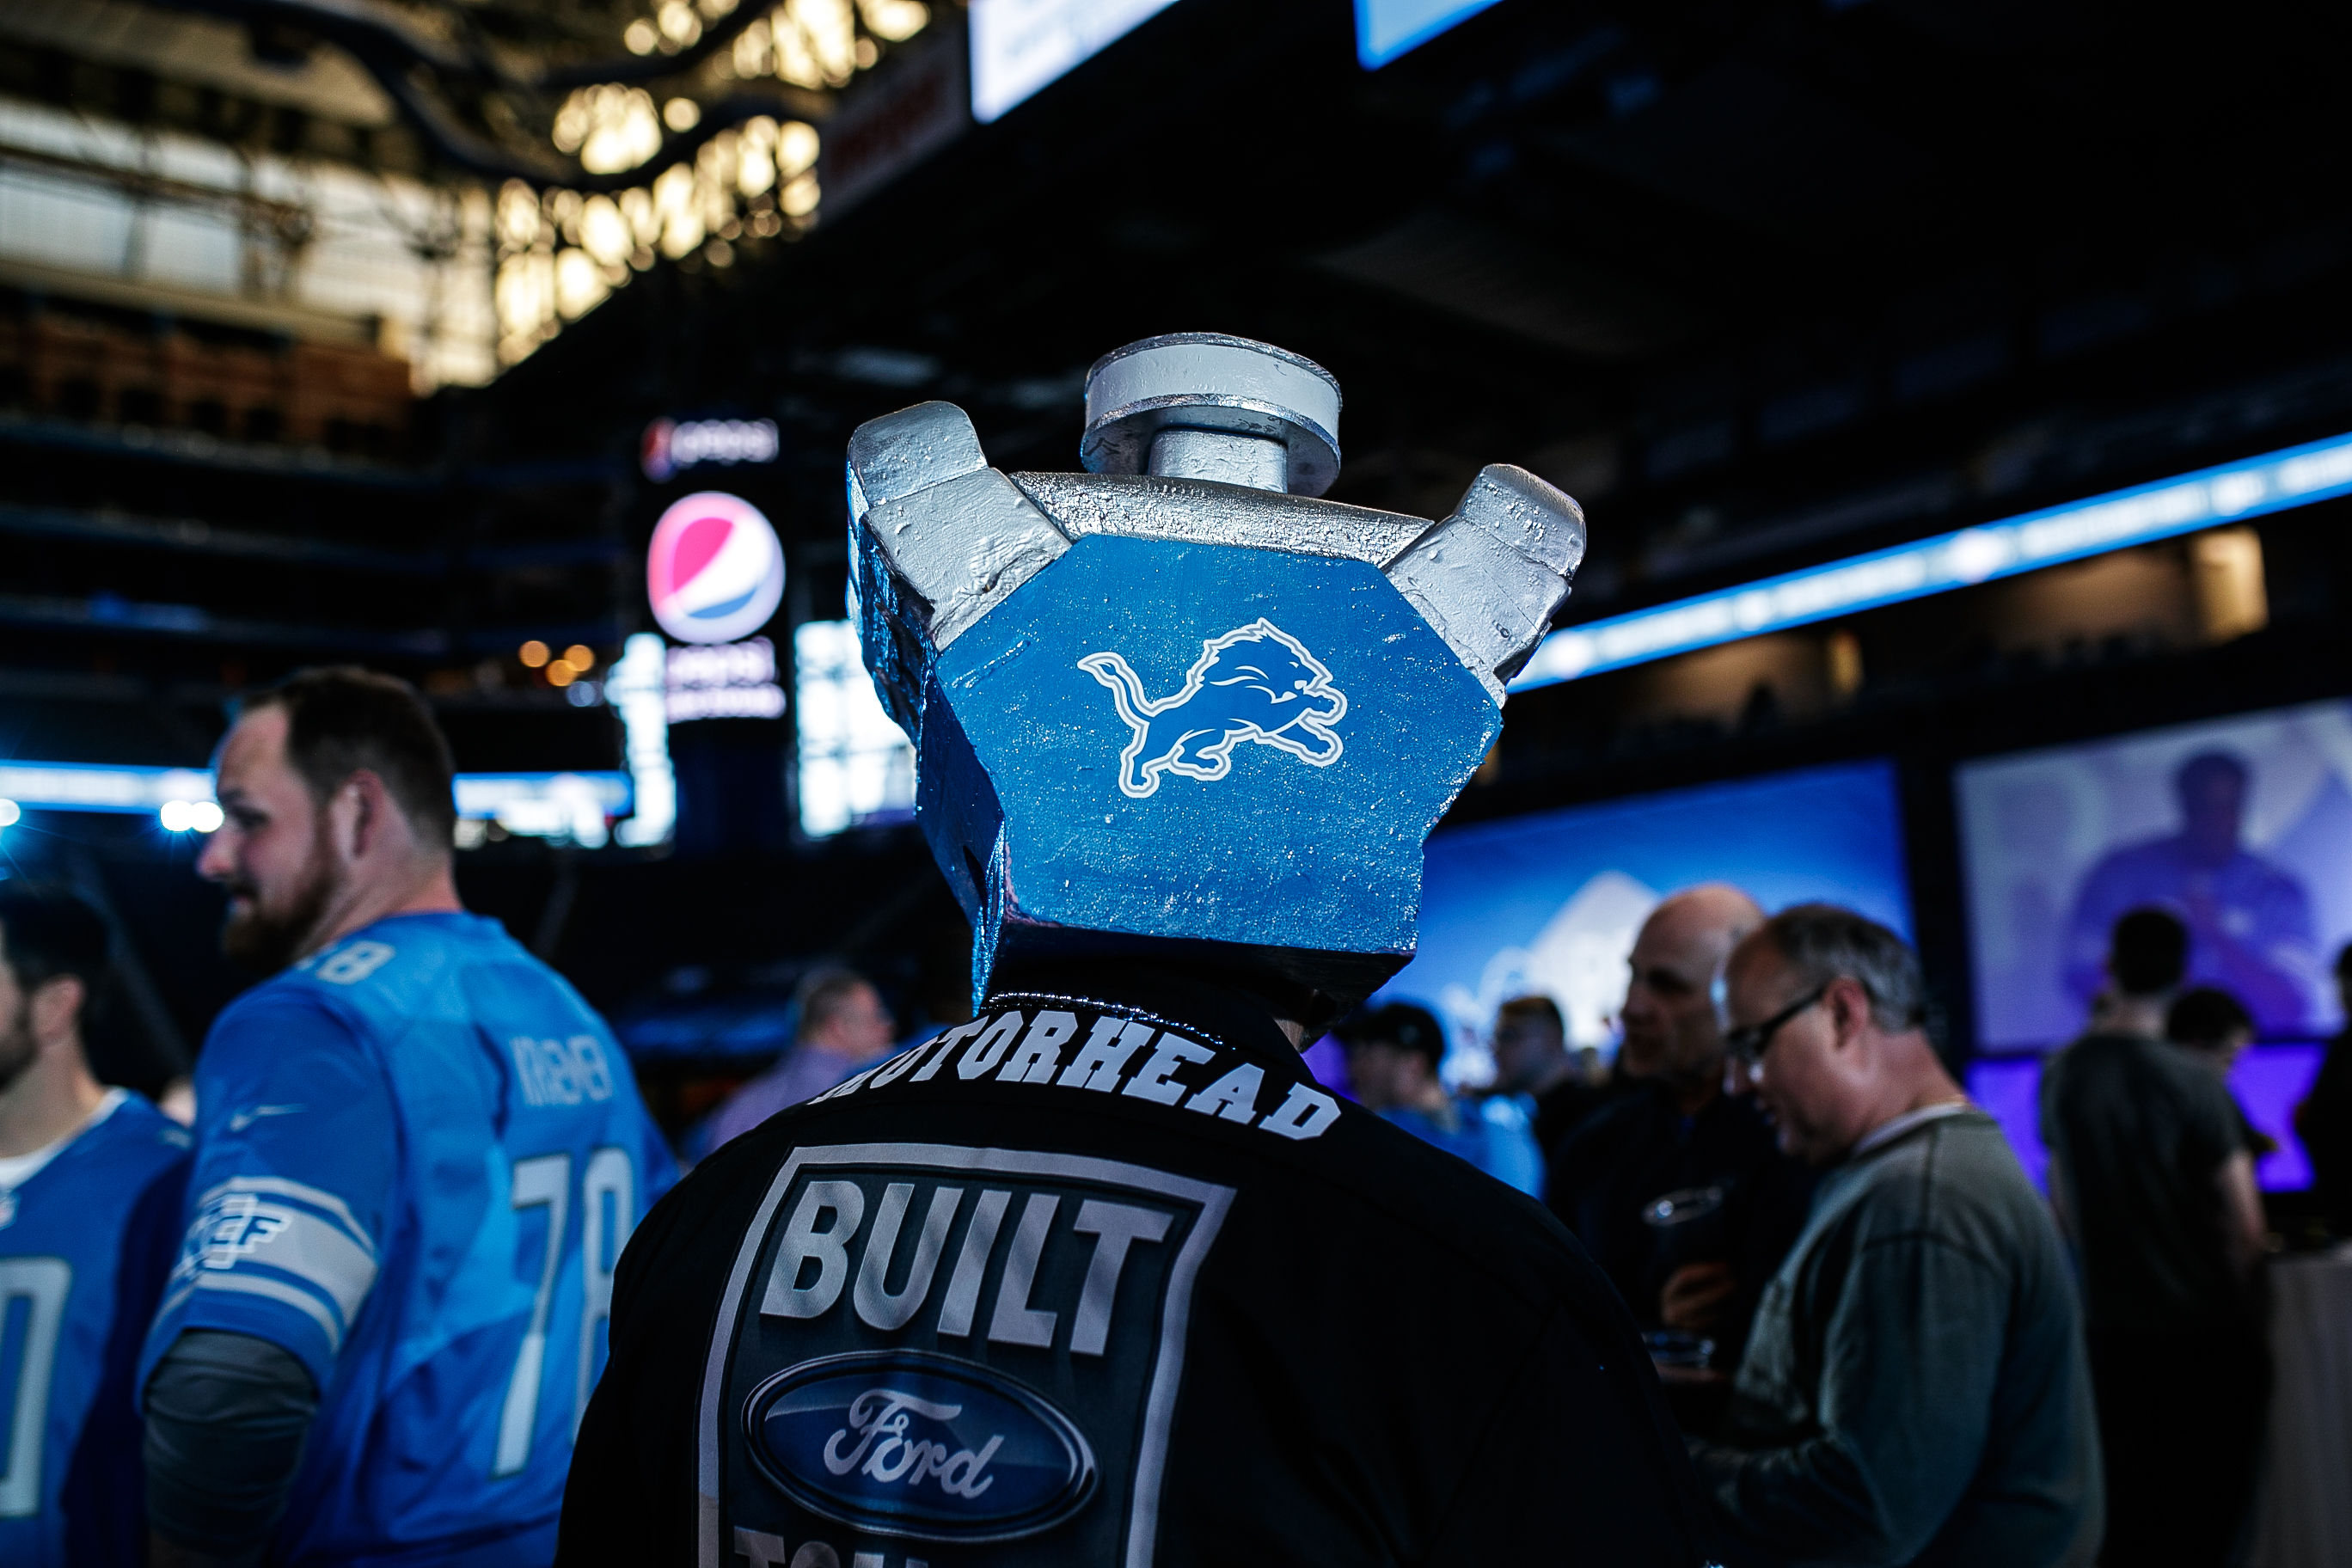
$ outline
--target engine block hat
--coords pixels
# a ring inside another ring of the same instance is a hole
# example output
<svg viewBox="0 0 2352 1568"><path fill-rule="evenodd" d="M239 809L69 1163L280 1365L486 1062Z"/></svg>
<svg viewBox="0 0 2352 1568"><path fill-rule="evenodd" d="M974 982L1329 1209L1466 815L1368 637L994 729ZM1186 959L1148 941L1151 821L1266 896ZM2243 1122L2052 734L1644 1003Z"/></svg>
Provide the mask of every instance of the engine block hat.
<svg viewBox="0 0 2352 1568"><path fill-rule="evenodd" d="M1489 465L1442 521L1316 500L1338 474L1339 386L1319 365L1273 346L1220 334L1181 333L1133 343L1099 360L1088 377L1083 474L996 472L961 408L933 401L866 423L852 434L847 459L852 576L865 656L887 709L918 745L918 822L974 928L974 998L1001 966L1067 957L1147 955L1274 976L1347 1002L1372 992L1413 954L1425 836L1463 788L1498 734L1505 686L1546 632L1584 552L1584 518L1574 500L1524 468Z"/></svg>

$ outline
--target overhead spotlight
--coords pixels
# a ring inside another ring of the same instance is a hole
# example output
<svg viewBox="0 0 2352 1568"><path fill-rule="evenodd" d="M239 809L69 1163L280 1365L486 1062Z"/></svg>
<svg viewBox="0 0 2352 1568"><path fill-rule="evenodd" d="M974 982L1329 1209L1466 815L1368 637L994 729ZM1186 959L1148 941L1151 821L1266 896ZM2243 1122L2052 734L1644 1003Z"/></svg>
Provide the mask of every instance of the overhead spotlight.
<svg viewBox="0 0 2352 1568"><path fill-rule="evenodd" d="M21 809L16 802L0 797L0 827L5 827L17 822L21 817Z"/></svg>
<svg viewBox="0 0 2352 1568"><path fill-rule="evenodd" d="M538 668L547 664L551 658L550 650L544 643L536 639L530 639L520 646L517 656L520 661L528 668Z"/></svg>
<svg viewBox="0 0 2352 1568"><path fill-rule="evenodd" d="M565 650L563 659L578 674L585 674L594 667L595 656L590 648L583 645L573 645Z"/></svg>
<svg viewBox="0 0 2352 1568"><path fill-rule="evenodd" d="M160 824L164 831L175 834L190 831L194 825L192 818L193 804L183 800L170 800L162 804L159 812Z"/></svg>
<svg viewBox="0 0 2352 1568"><path fill-rule="evenodd" d="M200 834L210 834L223 826L225 818L222 809L215 802L204 801L191 804L188 814L189 824L192 829Z"/></svg>

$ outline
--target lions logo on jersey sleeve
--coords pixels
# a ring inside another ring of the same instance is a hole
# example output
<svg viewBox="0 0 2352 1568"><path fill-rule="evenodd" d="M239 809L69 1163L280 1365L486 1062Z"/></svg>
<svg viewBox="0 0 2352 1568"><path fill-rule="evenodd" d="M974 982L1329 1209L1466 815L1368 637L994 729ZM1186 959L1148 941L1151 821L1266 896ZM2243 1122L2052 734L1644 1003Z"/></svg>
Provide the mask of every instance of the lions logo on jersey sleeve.
<svg viewBox="0 0 2352 1568"><path fill-rule="evenodd" d="M1158 1532L1157 1501L1194 1280L1232 1200L1234 1190L1135 1165L1068 1155L921 1143L800 1149L776 1177L736 1259L710 1351L701 1410L701 1487L707 1500L698 1556L705 1567L843 1563L863 1568L986 1568L1024 1561L1052 1534L1057 1558L1145 1567Z"/></svg>

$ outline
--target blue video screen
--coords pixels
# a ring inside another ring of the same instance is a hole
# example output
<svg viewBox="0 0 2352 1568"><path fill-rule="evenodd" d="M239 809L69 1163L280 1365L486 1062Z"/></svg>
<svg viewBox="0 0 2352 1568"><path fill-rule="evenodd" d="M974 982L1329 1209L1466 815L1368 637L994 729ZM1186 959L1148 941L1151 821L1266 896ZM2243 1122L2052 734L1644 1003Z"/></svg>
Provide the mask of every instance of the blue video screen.
<svg viewBox="0 0 2352 1568"><path fill-rule="evenodd" d="M1366 69L1376 69L1498 2L1495 0L1356 0L1357 37L1360 61Z"/></svg>
<svg viewBox="0 0 2352 1568"><path fill-rule="evenodd" d="M2084 1030L2091 1000L2106 983L2102 964L2114 920L2131 909L2150 904L2173 910L2191 930L2188 984L2224 988L2248 1007L2265 1039L2316 1038L2343 1024L2329 973L2336 952L2352 937L2352 701L2333 700L1970 762L1957 772L1979 1050L2051 1050Z"/></svg>
<svg viewBox="0 0 2352 1568"><path fill-rule="evenodd" d="M1913 917L1893 763L1874 759L1601 803L1442 830L1429 842L1417 956L1382 992L1380 999L1418 1001L1445 1019L1454 1041L1446 1073L1454 1080L1480 1081L1489 1066L1486 1042L1496 1007L1515 995L1547 994L1560 1006L1573 1045L1612 1053L1631 949L1641 922L1666 894L1701 882L1727 881L1743 888L1769 911L1811 900L1847 905L1909 937Z"/></svg>
<svg viewBox="0 0 2352 1568"><path fill-rule="evenodd" d="M2303 1191L2312 1186L2313 1170L2292 1125L2294 1108L2307 1096L2325 1053L2324 1043L2301 1041L2258 1044L2245 1050L2232 1067L2227 1083L2248 1123L2277 1146L2255 1161L2257 1184L2264 1191ZM2000 1122L2035 1186L2046 1189L2048 1154L2040 1134L2039 1092L2045 1058L2037 1053L1981 1057L1970 1065L1967 1077L1969 1095Z"/></svg>

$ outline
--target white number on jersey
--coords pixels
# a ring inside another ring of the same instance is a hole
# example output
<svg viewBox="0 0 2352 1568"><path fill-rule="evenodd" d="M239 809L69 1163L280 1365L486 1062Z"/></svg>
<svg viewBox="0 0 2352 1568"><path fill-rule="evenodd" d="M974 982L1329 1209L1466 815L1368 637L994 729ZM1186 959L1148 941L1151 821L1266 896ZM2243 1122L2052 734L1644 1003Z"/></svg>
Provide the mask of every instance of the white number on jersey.
<svg viewBox="0 0 2352 1568"><path fill-rule="evenodd" d="M545 1207L549 1226L530 1322L511 1373L501 1413L493 1477L512 1476L526 1468L534 1435L546 1363L549 1326L571 1199L571 1155L555 1153L522 1159L512 1166L511 1208ZM575 1403L571 1426L575 1435L599 1372L597 1331L611 1315L614 1271L635 1223L635 1171L628 1151L608 1145L595 1150L587 1161L581 1178L583 1295L577 1334ZM529 1040L515 1040L519 1063ZM579 1037L573 1043L595 1047L593 1037Z"/></svg>
<svg viewBox="0 0 2352 1568"><path fill-rule="evenodd" d="M20 1300L28 1305L16 1385L5 1409L8 1412L7 1469L0 1475L0 1518L26 1517L39 1512L45 1427L56 1355L73 1272L68 1263L60 1258L40 1257L0 1259L0 1329L4 1329Z"/></svg>
<svg viewBox="0 0 2352 1568"><path fill-rule="evenodd" d="M316 973L320 981L341 985L351 985L365 979L395 955L395 950L391 944L372 941L361 941L334 952L319 964Z"/></svg>

